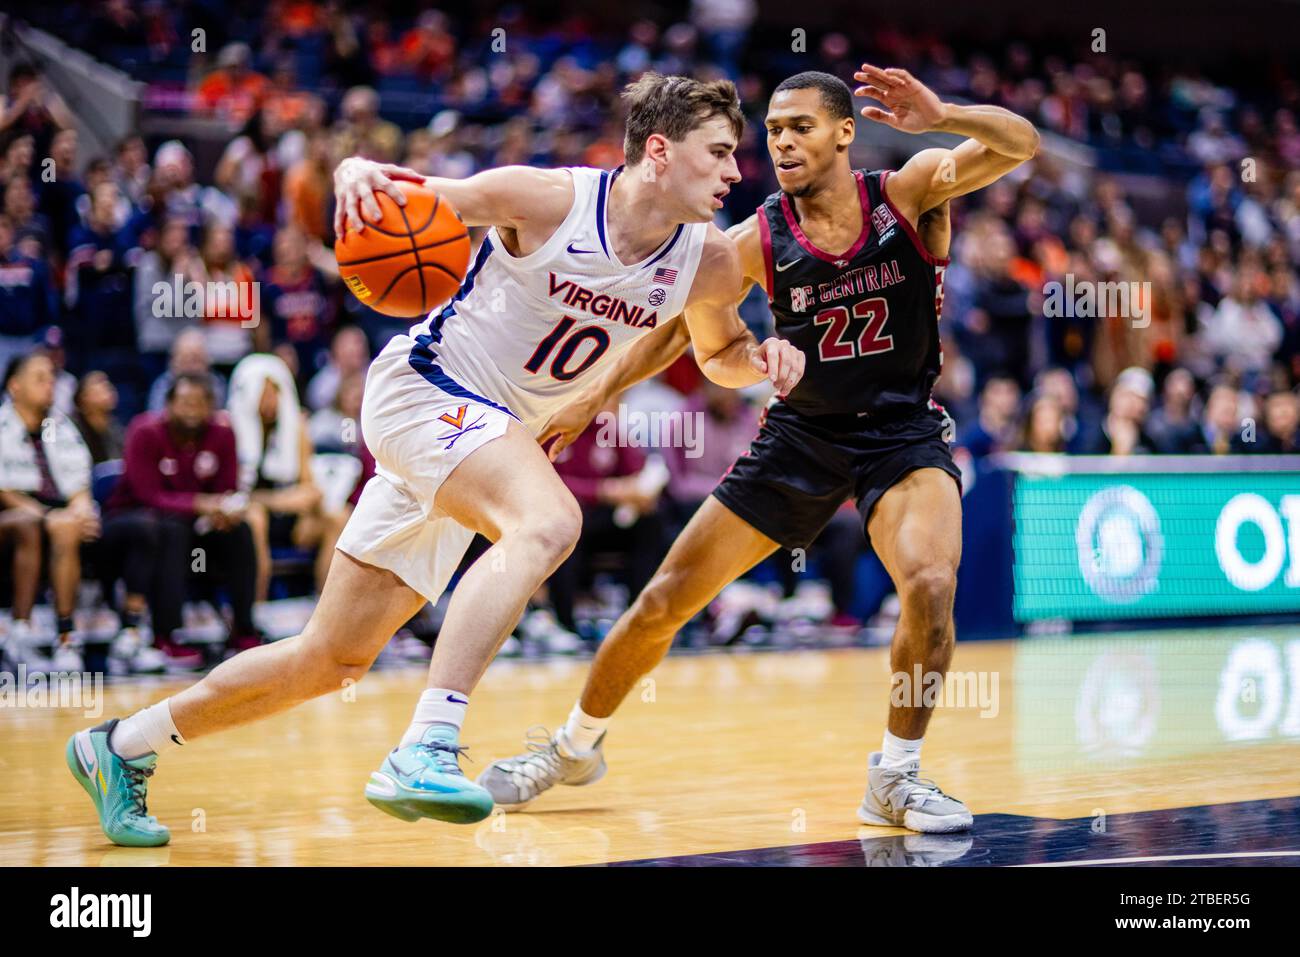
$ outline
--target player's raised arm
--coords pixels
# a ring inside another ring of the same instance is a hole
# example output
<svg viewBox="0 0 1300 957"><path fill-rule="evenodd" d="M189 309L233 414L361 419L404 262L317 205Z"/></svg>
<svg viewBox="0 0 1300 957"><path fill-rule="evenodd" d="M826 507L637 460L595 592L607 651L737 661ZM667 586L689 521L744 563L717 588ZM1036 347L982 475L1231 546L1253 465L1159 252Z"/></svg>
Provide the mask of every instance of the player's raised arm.
<svg viewBox="0 0 1300 957"><path fill-rule="evenodd" d="M773 337L759 343L740 318L738 307L754 281L754 269L746 267L746 258L732 237L712 227L704 246L684 315L699 367L710 380L725 387L742 388L768 378L779 395L787 395L801 379L804 368L804 354L787 341ZM733 229L740 232L750 221Z"/></svg>
<svg viewBox="0 0 1300 957"><path fill-rule="evenodd" d="M380 219L380 210L374 194L384 192L401 206L406 201L396 183L402 181L424 183L449 200L468 226L496 226L520 229L532 224L544 225L548 230L566 216L575 197L571 175L563 170L545 170L522 166L509 166L484 171L462 180L425 176L407 168L353 157L341 161L334 174L336 202L335 231L340 237L347 228L362 232L367 222Z"/></svg>
<svg viewBox="0 0 1300 957"><path fill-rule="evenodd" d="M1040 137L1031 122L1005 109L989 105L960 105L941 102L936 94L907 71L897 68L881 69L867 63L853 76L863 84L854 93L881 101L885 108L868 106L861 109L862 116L908 133L947 132L969 137L953 149L932 148L916 153L898 172L887 180L888 198L912 219L950 199L987 186L1036 154Z"/></svg>

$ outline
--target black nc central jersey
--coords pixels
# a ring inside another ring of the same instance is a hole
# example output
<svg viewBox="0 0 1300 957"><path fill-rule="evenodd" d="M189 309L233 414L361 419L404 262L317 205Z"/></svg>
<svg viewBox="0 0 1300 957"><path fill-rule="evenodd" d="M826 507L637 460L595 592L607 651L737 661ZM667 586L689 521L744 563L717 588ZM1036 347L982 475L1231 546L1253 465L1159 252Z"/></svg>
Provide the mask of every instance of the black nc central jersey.
<svg viewBox="0 0 1300 957"><path fill-rule="evenodd" d="M793 410L808 415L855 413L887 417L927 406L942 363L938 323L941 305L943 274L949 260L931 256L910 224L884 195L884 183L890 171L854 171L863 215L863 229L853 246L837 257L814 246L800 229L790 197L781 191L770 196L758 211L767 275L767 288L777 334L802 350L807 358L804 376L785 401Z"/></svg>

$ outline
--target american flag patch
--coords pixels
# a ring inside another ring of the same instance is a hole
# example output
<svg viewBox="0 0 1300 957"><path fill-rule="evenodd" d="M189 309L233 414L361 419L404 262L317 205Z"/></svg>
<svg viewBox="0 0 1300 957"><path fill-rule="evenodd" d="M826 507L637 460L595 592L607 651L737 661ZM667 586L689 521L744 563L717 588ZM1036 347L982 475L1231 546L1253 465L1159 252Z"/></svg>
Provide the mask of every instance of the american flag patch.
<svg viewBox="0 0 1300 957"><path fill-rule="evenodd" d="M670 285L674 284L677 277L678 271L675 269L661 267L655 270L652 281L655 283L661 283L666 285Z"/></svg>

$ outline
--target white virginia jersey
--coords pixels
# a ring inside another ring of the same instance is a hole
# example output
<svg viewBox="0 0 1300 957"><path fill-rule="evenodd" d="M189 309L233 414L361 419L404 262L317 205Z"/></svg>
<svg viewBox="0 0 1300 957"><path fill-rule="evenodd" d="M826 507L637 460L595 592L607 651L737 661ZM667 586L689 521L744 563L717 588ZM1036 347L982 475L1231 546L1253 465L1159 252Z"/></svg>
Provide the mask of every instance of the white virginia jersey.
<svg viewBox="0 0 1300 957"><path fill-rule="evenodd" d="M610 187L619 173L573 166L574 204L563 222L543 245L523 258L510 255L495 228L490 229L460 289L447 306L412 328L411 365L455 395L458 385L466 395L506 409L535 433L583 381L589 381L641 336L683 312L709 226L705 223L679 225L665 242L641 262L626 266L616 258L606 224Z"/></svg>

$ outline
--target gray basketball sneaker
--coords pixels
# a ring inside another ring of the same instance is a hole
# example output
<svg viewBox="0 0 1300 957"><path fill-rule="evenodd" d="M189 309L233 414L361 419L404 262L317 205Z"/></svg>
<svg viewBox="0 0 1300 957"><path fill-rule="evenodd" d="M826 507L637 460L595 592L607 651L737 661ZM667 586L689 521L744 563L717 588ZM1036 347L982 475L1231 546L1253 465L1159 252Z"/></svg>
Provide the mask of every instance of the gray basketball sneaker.
<svg viewBox="0 0 1300 957"><path fill-rule="evenodd" d="M480 774L476 782L490 792L496 805L506 811L516 811L524 808L543 792L558 784L582 786L594 783L604 776L607 769L602 750L604 733L590 751L582 754L575 753L569 746L562 727L553 737L544 727L536 726L528 732L526 739L527 751L514 757L494 762Z"/></svg>
<svg viewBox="0 0 1300 957"><path fill-rule="evenodd" d="M919 762L912 762L900 769L880 768L882 752L873 752L869 758L868 789L856 816L866 825L897 826L924 833L945 833L965 830L971 827L974 818L963 803L943 793L935 783L919 777Z"/></svg>

